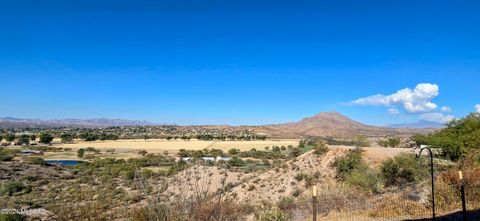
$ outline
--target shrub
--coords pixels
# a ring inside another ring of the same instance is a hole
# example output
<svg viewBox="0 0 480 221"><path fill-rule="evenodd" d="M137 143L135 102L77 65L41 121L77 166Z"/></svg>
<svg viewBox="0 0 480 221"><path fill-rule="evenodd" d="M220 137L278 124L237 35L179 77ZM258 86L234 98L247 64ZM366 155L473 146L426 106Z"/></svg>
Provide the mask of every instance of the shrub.
<svg viewBox="0 0 480 221"><path fill-rule="evenodd" d="M0 221L21 221L26 220L25 217L19 214L0 214Z"/></svg>
<svg viewBox="0 0 480 221"><path fill-rule="evenodd" d="M255 214L255 217L257 221L285 221L289 220L289 218L288 214L284 212L277 207L268 207L259 211Z"/></svg>
<svg viewBox="0 0 480 221"><path fill-rule="evenodd" d="M345 178L345 183L353 187L356 187L362 189L366 191L370 191L374 193L378 193L381 191L382 187L382 181L378 173L375 171L365 166L363 166L350 172Z"/></svg>
<svg viewBox="0 0 480 221"><path fill-rule="evenodd" d="M8 181L2 185L0 189L0 193L3 195L6 195L11 196L16 193L25 192L30 192L31 190L32 189L28 186L19 181Z"/></svg>
<svg viewBox="0 0 480 221"><path fill-rule="evenodd" d="M322 145L318 145L318 146L314 148L314 153L317 155L322 155L328 152L329 150L329 148L327 146L322 143Z"/></svg>
<svg viewBox="0 0 480 221"><path fill-rule="evenodd" d="M148 153L147 152L146 150L140 150L136 153L143 156L144 156Z"/></svg>
<svg viewBox="0 0 480 221"><path fill-rule="evenodd" d="M255 185L251 184L248 188L247 191L252 191L256 189Z"/></svg>
<svg viewBox="0 0 480 221"><path fill-rule="evenodd" d="M83 158L85 151L83 148L79 148L81 149L78 149L77 153L77 157L82 158Z"/></svg>
<svg viewBox="0 0 480 221"><path fill-rule="evenodd" d="M300 181L301 181L308 176L307 174L303 173L299 173L295 175L294 178L295 180Z"/></svg>
<svg viewBox="0 0 480 221"><path fill-rule="evenodd" d="M281 197L277 204L278 208L284 211L286 211L291 210L295 208L294 199L290 197Z"/></svg>
<svg viewBox="0 0 480 221"><path fill-rule="evenodd" d="M298 197L301 193L302 192L298 189L296 189L292 192L292 196L294 197Z"/></svg>
<svg viewBox="0 0 480 221"><path fill-rule="evenodd" d="M347 154L341 157L336 158L334 162L334 165L336 169L337 177L344 180L347 175L352 171L361 167L364 163L362 159L362 150L360 149L353 149L355 150L350 150Z"/></svg>
<svg viewBox="0 0 480 221"><path fill-rule="evenodd" d="M25 161L26 162L30 164L42 165L46 165L46 163L44 159L39 157L28 157L30 158L26 158Z"/></svg>
<svg viewBox="0 0 480 221"><path fill-rule="evenodd" d="M9 155L0 154L0 161L11 161L13 158L13 156Z"/></svg>
<svg viewBox="0 0 480 221"><path fill-rule="evenodd" d="M40 133L39 140L40 143L49 144L52 142L54 137L50 134L46 133L42 133L41 135Z"/></svg>
<svg viewBox="0 0 480 221"><path fill-rule="evenodd" d="M428 173L428 169L417 160L413 154L402 153L401 154L382 162L380 169L382 176L385 180L386 185L403 185L411 182L418 181L424 178Z"/></svg>
<svg viewBox="0 0 480 221"><path fill-rule="evenodd" d="M244 165L244 161L240 158L238 157L235 157L231 158L228 162L228 164L229 166L240 167Z"/></svg>

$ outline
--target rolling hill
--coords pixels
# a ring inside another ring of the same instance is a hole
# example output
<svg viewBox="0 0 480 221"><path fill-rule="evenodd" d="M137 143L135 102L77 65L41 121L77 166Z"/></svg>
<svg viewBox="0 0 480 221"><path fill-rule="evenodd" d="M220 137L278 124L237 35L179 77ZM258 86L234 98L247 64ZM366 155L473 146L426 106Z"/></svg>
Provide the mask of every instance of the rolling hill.
<svg viewBox="0 0 480 221"><path fill-rule="evenodd" d="M286 135L301 136L322 136L345 137L349 137L357 135L374 136L407 136L416 133L427 133L434 130L427 128L391 128L366 125L351 119L337 112L322 112L314 116L305 118L297 122L282 124L265 126L264 132L272 136L277 137L275 136L281 137Z"/></svg>

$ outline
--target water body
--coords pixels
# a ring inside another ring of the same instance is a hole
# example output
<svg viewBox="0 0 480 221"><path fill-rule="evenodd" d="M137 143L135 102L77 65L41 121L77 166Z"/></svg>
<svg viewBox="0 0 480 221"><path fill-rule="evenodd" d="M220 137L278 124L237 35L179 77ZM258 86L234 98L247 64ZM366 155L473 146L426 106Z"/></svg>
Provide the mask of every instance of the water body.
<svg viewBox="0 0 480 221"><path fill-rule="evenodd" d="M73 160L46 160L47 163L51 164L66 165L70 166L71 165L76 165L85 161Z"/></svg>

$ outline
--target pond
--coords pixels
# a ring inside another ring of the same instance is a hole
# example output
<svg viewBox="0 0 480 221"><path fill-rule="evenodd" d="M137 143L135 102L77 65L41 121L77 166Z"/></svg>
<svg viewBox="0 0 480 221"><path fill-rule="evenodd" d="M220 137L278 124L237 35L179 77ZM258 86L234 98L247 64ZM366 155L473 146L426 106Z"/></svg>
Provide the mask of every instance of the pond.
<svg viewBox="0 0 480 221"><path fill-rule="evenodd" d="M50 164L67 165L76 165L85 161L75 160L46 160L44 161Z"/></svg>

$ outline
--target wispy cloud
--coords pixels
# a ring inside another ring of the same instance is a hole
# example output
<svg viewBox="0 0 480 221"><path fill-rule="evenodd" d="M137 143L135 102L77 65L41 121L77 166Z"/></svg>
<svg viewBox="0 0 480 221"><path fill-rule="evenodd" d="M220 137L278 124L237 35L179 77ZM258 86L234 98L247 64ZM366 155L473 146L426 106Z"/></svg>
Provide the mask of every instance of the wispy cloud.
<svg viewBox="0 0 480 221"><path fill-rule="evenodd" d="M480 104L476 104L475 107L477 113L480 113Z"/></svg>
<svg viewBox="0 0 480 221"><path fill-rule="evenodd" d="M393 105L401 105L407 112L414 113L423 113L435 110L438 105L432 102L432 99L439 95L439 86L435 84L427 83L419 83L414 89L406 88L399 90L395 93L388 95L379 94L366 97L355 100L350 102L351 104L362 105L368 105L385 106L389 107Z"/></svg>
<svg viewBox="0 0 480 221"><path fill-rule="evenodd" d="M441 111L446 112L451 112L451 107L447 106L443 106L441 109Z"/></svg>
<svg viewBox="0 0 480 221"><path fill-rule="evenodd" d="M388 112L391 114L399 114L399 110L395 108L391 108L387 110L389 111Z"/></svg>

